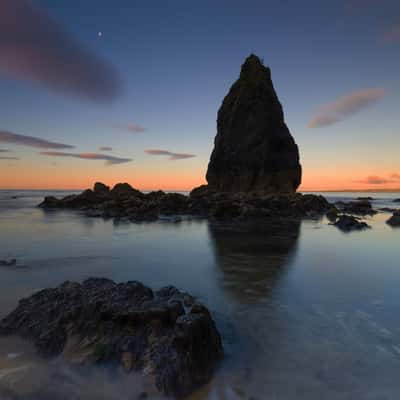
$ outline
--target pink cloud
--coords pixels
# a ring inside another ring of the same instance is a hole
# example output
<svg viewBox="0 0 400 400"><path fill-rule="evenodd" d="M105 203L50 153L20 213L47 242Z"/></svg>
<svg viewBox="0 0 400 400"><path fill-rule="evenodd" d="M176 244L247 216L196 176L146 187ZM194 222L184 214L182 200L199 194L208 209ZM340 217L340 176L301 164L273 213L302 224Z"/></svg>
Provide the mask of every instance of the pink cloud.
<svg viewBox="0 0 400 400"><path fill-rule="evenodd" d="M350 117L355 114L372 105L381 99L386 95L386 91L381 88L373 88L369 89L365 89L353 92L334 101L334 102L324 105L318 110L309 123L309 128L315 128L332 125Z"/></svg>
<svg viewBox="0 0 400 400"><path fill-rule="evenodd" d="M97 101L108 101L114 99L119 92L120 86L119 78L113 68L90 51L82 46L73 38L43 10L28 0L0 0L0 73L21 80L30 81L42 85L51 89L85 97Z"/></svg>
<svg viewBox="0 0 400 400"><path fill-rule="evenodd" d="M145 131L145 127L144 129L142 126L135 124L128 124L126 127L127 130L134 133L141 133Z"/></svg>
<svg viewBox="0 0 400 400"><path fill-rule="evenodd" d="M170 157L167 159L172 160L178 160L192 158L196 156L194 154L184 153L179 153L171 152L167 150L155 149L149 149L144 152L150 155L162 156L166 156Z"/></svg>
<svg viewBox="0 0 400 400"><path fill-rule="evenodd" d="M385 184L390 182L391 181L387 179L379 176L369 176L364 179L357 181L360 183L367 184L371 184L376 185Z"/></svg>
<svg viewBox="0 0 400 400"><path fill-rule="evenodd" d="M400 173L394 173L391 175L391 179L395 180L399 180L400 182Z"/></svg>
<svg viewBox="0 0 400 400"><path fill-rule="evenodd" d="M18 134L7 131L0 131L0 142L25 146L38 148L61 149L71 149L75 147L70 145L50 141L35 137Z"/></svg>
<svg viewBox="0 0 400 400"><path fill-rule="evenodd" d="M65 157L82 159L89 160L105 160L107 165L112 165L126 163L133 160L128 158L123 158L97 153L73 153L65 152L49 151L45 151L40 153L41 155L57 157Z"/></svg>
<svg viewBox="0 0 400 400"><path fill-rule="evenodd" d="M121 131L125 131L133 133L142 133L146 131L146 129L140 125L135 123L112 123L108 124L104 124L103 127L121 130Z"/></svg>
<svg viewBox="0 0 400 400"><path fill-rule="evenodd" d="M363 179L356 181L356 182L365 184L378 185L392 183L396 183L400 182L400 174L398 173L392 173L388 178L382 177L381 176L371 175Z"/></svg>
<svg viewBox="0 0 400 400"><path fill-rule="evenodd" d="M391 42L400 41L400 23L398 23L389 28L383 35L383 40L386 42Z"/></svg>
<svg viewBox="0 0 400 400"><path fill-rule="evenodd" d="M0 160L20 160L18 159L20 158L16 157L0 156Z"/></svg>

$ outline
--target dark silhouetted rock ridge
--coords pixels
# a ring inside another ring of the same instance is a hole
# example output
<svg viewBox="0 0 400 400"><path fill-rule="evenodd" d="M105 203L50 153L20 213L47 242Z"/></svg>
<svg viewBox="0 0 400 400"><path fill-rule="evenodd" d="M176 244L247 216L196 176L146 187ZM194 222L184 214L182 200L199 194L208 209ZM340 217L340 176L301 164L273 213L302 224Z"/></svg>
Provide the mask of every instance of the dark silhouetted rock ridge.
<svg viewBox="0 0 400 400"><path fill-rule="evenodd" d="M247 58L242 66L239 79L234 83L219 109L217 121L217 133L207 172L206 179L211 190L221 192L295 192L301 182L301 171L298 148L285 123L282 107L277 96L272 82L270 69L264 66L258 57L252 54Z"/></svg>

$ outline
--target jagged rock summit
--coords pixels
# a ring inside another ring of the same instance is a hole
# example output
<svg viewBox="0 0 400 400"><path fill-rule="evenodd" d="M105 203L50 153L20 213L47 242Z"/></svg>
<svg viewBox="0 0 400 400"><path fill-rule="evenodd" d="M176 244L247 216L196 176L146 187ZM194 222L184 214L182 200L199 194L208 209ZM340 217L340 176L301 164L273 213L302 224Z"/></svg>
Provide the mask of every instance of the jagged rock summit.
<svg viewBox="0 0 400 400"><path fill-rule="evenodd" d="M301 168L298 148L285 123L282 107L277 96L272 82L270 69L264 66L258 57L251 54L242 65L239 79L234 83L219 109L217 121L217 132L214 149L211 156L206 177L208 182L209 190L219 192L264 192L268 193L289 192L295 192L301 182Z"/></svg>

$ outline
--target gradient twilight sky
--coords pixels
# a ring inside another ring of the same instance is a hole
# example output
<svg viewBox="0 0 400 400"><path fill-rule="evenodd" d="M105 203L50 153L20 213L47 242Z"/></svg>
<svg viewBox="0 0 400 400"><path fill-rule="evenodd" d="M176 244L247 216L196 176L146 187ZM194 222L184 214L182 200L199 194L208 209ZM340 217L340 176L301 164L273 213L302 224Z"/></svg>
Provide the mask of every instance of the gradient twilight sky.
<svg viewBox="0 0 400 400"><path fill-rule="evenodd" d="M256 53L271 69L275 88L282 103L289 128L299 146L303 168L302 190L389 188L400 188L400 77L400 2L388 0L285 0L214 1L56 0L0 0L0 188L72 189L85 188L99 180L111 185L123 180L140 189L162 189L187 190L204 182L204 177L216 130L216 114L222 100L239 74L241 64L250 53Z"/></svg>

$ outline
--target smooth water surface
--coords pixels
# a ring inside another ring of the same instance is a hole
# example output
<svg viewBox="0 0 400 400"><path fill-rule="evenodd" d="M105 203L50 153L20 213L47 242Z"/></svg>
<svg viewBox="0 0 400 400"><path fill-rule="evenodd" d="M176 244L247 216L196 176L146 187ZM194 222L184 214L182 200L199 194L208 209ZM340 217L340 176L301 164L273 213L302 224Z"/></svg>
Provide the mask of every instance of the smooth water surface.
<svg viewBox="0 0 400 400"><path fill-rule="evenodd" d="M19 299L41 288L55 286L66 280L81 280L93 276L107 277L117 281L138 280L154 288L172 284L199 297L212 311L223 338L226 355L212 382L194 394L192 399L365 399L369 400L398 399L400 395L400 317L400 229L394 229L385 224L390 215L384 212L366 220L373 229L345 234L323 221L272 222L265 226L249 226L239 229L196 220L174 223L166 221L140 224L122 223L84 217L77 212L60 211L46 212L35 207L46 193L40 192L0 192L0 258L17 258L17 267L0 267L0 318L16 306ZM44 361L37 358L33 349L19 339L0 339L0 398L29 400L104 399L134 399L141 389L140 378L98 368L77 371L59 360ZM377 207L396 207L392 201L400 194L367 194L377 199L373 204ZM332 201L354 198L360 194L325 194Z"/></svg>

